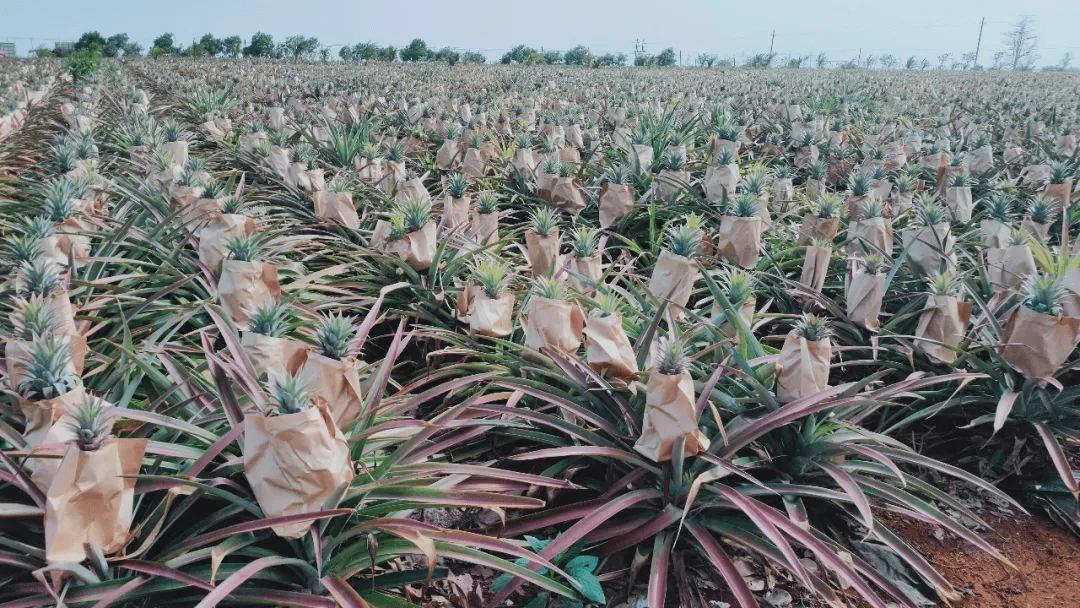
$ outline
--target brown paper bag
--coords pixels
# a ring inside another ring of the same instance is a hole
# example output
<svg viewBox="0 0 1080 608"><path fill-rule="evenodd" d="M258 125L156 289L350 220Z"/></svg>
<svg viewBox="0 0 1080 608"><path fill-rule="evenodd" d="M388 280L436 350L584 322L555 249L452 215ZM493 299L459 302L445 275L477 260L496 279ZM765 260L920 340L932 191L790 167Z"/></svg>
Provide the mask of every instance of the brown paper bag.
<svg viewBox="0 0 1080 608"><path fill-rule="evenodd" d="M956 268L956 256L954 250L955 240L952 234L948 223L943 222L931 227L925 226L906 229L902 232L903 245L907 252L909 262L913 269L924 276L932 276L940 272L943 261L947 268Z"/></svg>
<svg viewBox="0 0 1080 608"><path fill-rule="evenodd" d="M613 184L605 181L601 188L599 198L599 219L601 228L606 229L612 226L632 211L635 200L633 187L626 184Z"/></svg>
<svg viewBox="0 0 1080 608"><path fill-rule="evenodd" d="M582 343L584 324L584 316L579 305L559 300L554 300L532 295L523 313L522 324L525 334L525 346L537 350L545 347L570 355L575 354Z"/></svg>
<svg viewBox="0 0 1080 608"><path fill-rule="evenodd" d="M698 428L693 381L689 373L685 370L678 375L666 375L653 370L649 375L646 392L646 402L641 435L633 447L636 451L656 462L671 461L673 450L681 438L683 442L683 457L696 455L708 449L710 441Z"/></svg>
<svg viewBox="0 0 1080 608"><path fill-rule="evenodd" d="M198 253L200 261L212 271L216 271L218 266L228 255L227 243L232 239L241 236L256 234L256 226L254 220L246 215L236 214L216 214L211 221L198 231Z"/></svg>
<svg viewBox="0 0 1080 608"><path fill-rule="evenodd" d="M735 324L730 321L728 316L718 302L713 302L710 313L712 323L718 326L718 331L726 337L733 340L737 340L739 336L739 331ZM751 297L737 304L737 313L744 324L753 332L753 318L756 311L756 297Z"/></svg>
<svg viewBox="0 0 1080 608"><path fill-rule="evenodd" d="M419 271L424 271L430 268L437 250L436 231L436 226L434 222L429 222L420 230L411 233L407 233L403 239L392 241L387 240L390 232L390 226L385 220L378 220L373 234L370 246L374 249L390 254L395 254L401 257L409 266Z"/></svg>
<svg viewBox="0 0 1080 608"><path fill-rule="evenodd" d="M423 183L422 179L418 177L401 183L398 187L395 193L395 202L402 203L412 200L430 203L431 199L430 194Z"/></svg>
<svg viewBox="0 0 1080 608"><path fill-rule="evenodd" d="M350 356L341 360L331 359L309 348L295 350L286 364L286 371L298 377L307 387L312 396L322 399L338 427L345 430L358 419L362 413L363 400L361 390L357 358Z"/></svg>
<svg viewBox="0 0 1080 608"><path fill-rule="evenodd" d="M267 417L261 414L246 415L243 450L245 475L260 506L267 517L278 517L316 511L335 507L355 478L347 442L325 406L318 404L298 413ZM300 538L308 531L312 522L301 522L295 524L275 526L273 532L284 538Z"/></svg>
<svg viewBox="0 0 1080 608"><path fill-rule="evenodd" d="M1066 269L1062 278L1062 287L1064 291L1064 296L1062 300L1063 316L1080 318L1080 269L1073 267Z"/></svg>
<svg viewBox="0 0 1080 608"><path fill-rule="evenodd" d="M870 218L854 220L849 223L848 230L849 235L848 250L849 255L860 256L873 253L887 257L891 257L893 246L893 231L890 220L883 217Z"/></svg>
<svg viewBox="0 0 1080 608"><path fill-rule="evenodd" d="M595 290L593 283L600 284L603 273L603 269L600 254L583 258L579 258L577 255L572 253L569 259L569 269L570 273L569 280L571 286L581 293L587 295L592 294ZM583 276L580 281L575 274Z"/></svg>
<svg viewBox="0 0 1080 608"><path fill-rule="evenodd" d="M80 333L75 324L73 307L70 302L69 293L62 289L55 292L48 297L44 299L45 307L50 311L51 315L55 322L55 335L79 335Z"/></svg>
<svg viewBox="0 0 1080 608"><path fill-rule="evenodd" d="M312 196L315 217L320 220L337 223L354 230L360 227L358 214L352 200L352 193L348 191L340 192L329 192L322 190L316 190Z"/></svg>
<svg viewBox="0 0 1080 608"><path fill-rule="evenodd" d="M1022 305L1015 309L1008 319L1002 339L1002 357L1015 369L1028 378L1037 379L1051 378L1067 360L1080 338L1080 318L1062 316L1058 317L1035 312Z"/></svg>
<svg viewBox="0 0 1080 608"><path fill-rule="evenodd" d="M1064 183L1056 184L1050 183L1046 185L1043 196L1056 202L1059 209L1066 210L1069 208L1073 185L1073 178L1068 178Z"/></svg>
<svg viewBox="0 0 1080 608"><path fill-rule="evenodd" d="M846 309L849 320L871 331L877 331L880 327L879 316L884 290L885 274L868 274L860 268L852 272L846 293Z"/></svg>
<svg viewBox="0 0 1080 608"><path fill-rule="evenodd" d="M804 262L800 278L800 282L814 292L820 292L827 278L832 251L831 247L806 246Z"/></svg>
<svg viewBox="0 0 1080 608"><path fill-rule="evenodd" d="M515 298L513 292L504 292L497 298L490 298L479 285L469 284L462 292L458 302L458 318L469 324L470 334L499 338L507 336L512 332L512 321Z"/></svg>
<svg viewBox="0 0 1080 608"><path fill-rule="evenodd" d="M42 457L36 455L61 456L65 450L65 444L74 439L74 435L69 425L75 421L68 413L82 406L86 397L84 387L80 384L74 389L53 399L29 400L19 397L14 399L25 420L23 435L27 447L34 455L26 460L25 467L37 487L43 491L47 491L60 464L60 458Z"/></svg>
<svg viewBox="0 0 1080 608"><path fill-rule="evenodd" d="M689 187L691 177L689 172L684 170L678 170L662 169L654 179L652 186L654 198L661 200L671 200L680 192Z"/></svg>
<svg viewBox="0 0 1080 608"><path fill-rule="evenodd" d="M807 213L803 218L799 231L797 244L807 246L811 245L814 240L832 241L836 236L839 226L839 218L821 218L816 216L811 213Z"/></svg>
<svg viewBox="0 0 1080 608"><path fill-rule="evenodd" d="M465 196L457 198L452 197L448 195L443 199L443 212L440 224L441 231L451 231L458 228L468 226L470 211L471 195L467 194Z"/></svg>
<svg viewBox="0 0 1080 608"><path fill-rule="evenodd" d="M691 295L694 284L699 277L698 265L695 260L676 254L664 249L659 256L650 279L649 287L650 293L660 301L667 299L676 307L675 313L678 317L682 315L681 309L685 307Z"/></svg>
<svg viewBox="0 0 1080 608"><path fill-rule="evenodd" d="M1022 244L1001 248L990 248L985 251L988 276L992 287L997 292L1018 287L1026 276L1037 271L1030 245Z"/></svg>
<svg viewBox="0 0 1080 608"><path fill-rule="evenodd" d="M550 199L553 204L562 208L573 214L578 214L586 207L586 196L585 191L580 181L575 178L566 177L564 178L560 177L555 180L551 190Z"/></svg>
<svg viewBox="0 0 1080 608"><path fill-rule="evenodd" d="M827 388L830 374L831 342L828 337L813 342L793 333L789 333L785 339L777 365L776 393L779 402L786 403L811 396Z"/></svg>
<svg viewBox="0 0 1080 608"><path fill-rule="evenodd" d="M550 276L553 270L558 267L559 235L557 230L546 236L541 236L531 229L527 229L525 233L526 247L526 255L530 265L532 274L537 277Z"/></svg>
<svg viewBox="0 0 1080 608"><path fill-rule="evenodd" d="M47 492L44 518L46 559L49 564L64 562L80 563L87 558L84 544L97 543L104 555L110 555L122 550L129 540L133 514L134 488L148 440L109 438L95 451L83 452L73 443L68 445Z"/></svg>
<svg viewBox="0 0 1080 608"><path fill-rule="evenodd" d="M928 299L919 319L915 334L915 345L930 358L945 363L952 363L956 357L956 353L953 349L959 345L965 336L972 309L971 303L959 301L956 297L945 295L931 295Z"/></svg>
<svg viewBox="0 0 1080 608"><path fill-rule="evenodd" d="M965 223L969 222L971 218L973 206L971 190L970 186L956 187L951 186L946 188L946 203L949 211L954 221Z"/></svg>
<svg viewBox="0 0 1080 608"><path fill-rule="evenodd" d="M90 238L83 233L91 229L90 223L75 217L71 217L57 224L55 228L56 235L55 237L57 246L65 264L70 256L75 262L75 266L80 267L89 262L91 253Z"/></svg>
<svg viewBox="0 0 1080 608"><path fill-rule="evenodd" d="M518 148L510 161L511 167L525 179L532 177L540 163L538 154L533 149L528 149Z"/></svg>
<svg viewBox="0 0 1080 608"><path fill-rule="evenodd" d="M297 352L308 349L308 345L293 339L268 336L248 331L242 333L240 344L251 363L256 378L265 376L269 378L276 378L284 376L287 370L287 364Z"/></svg>
<svg viewBox="0 0 1080 608"><path fill-rule="evenodd" d="M218 293L221 306L234 321L238 329L246 332L252 314L259 308L274 304L278 301L281 292L277 274L277 268L274 264L227 259L222 262L221 274L218 284Z"/></svg>
<svg viewBox="0 0 1080 608"><path fill-rule="evenodd" d="M471 219L470 223L474 239L483 246L489 244L499 241L499 226L498 213L479 213L474 210L471 214Z"/></svg>
<svg viewBox="0 0 1080 608"><path fill-rule="evenodd" d="M633 144L629 153L631 167L636 173L640 174L649 171L654 161L654 153L651 146L638 144Z"/></svg>
<svg viewBox="0 0 1080 608"><path fill-rule="evenodd" d="M461 148L461 144L452 140L446 139L437 151L436 159L436 163L439 170L446 171L460 163Z"/></svg>
<svg viewBox="0 0 1080 608"><path fill-rule="evenodd" d="M470 148L465 151L464 158L461 164L461 169L463 173L475 179L483 177L487 170L487 161L480 149L474 148Z"/></svg>
<svg viewBox="0 0 1080 608"><path fill-rule="evenodd" d="M1009 225L996 219L983 219L980 223L981 244L983 248L1004 248L1009 246L1011 241L1011 229Z"/></svg>
<svg viewBox="0 0 1080 608"><path fill-rule="evenodd" d="M739 166L735 163L725 165L708 166L703 184L706 200L712 203L721 203L725 197L730 198L735 195L740 176Z"/></svg>
<svg viewBox="0 0 1080 608"><path fill-rule="evenodd" d="M763 223L760 217L750 217L722 216L720 226L717 232L717 254L729 262L737 264L743 268L754 269L760 257L761 235L763 228Z"/></svg>
<svg viewBox="0 0 1080 608"><path fill-rule="evenodd" d="M5 360L7 368L8 382L13 391L18 391L23 381L27 379L25 362L30 358L29 342L13 339L9 339L5 345ZM73 375L78 376L82 374L88 349L86 337L78 334L58 335L59 340L68 347L71 363L70 368Z"/></svg>
<svg viewBox="0 0 1080 608"><path fill-rule="evenodd" d="M593 370L604 377L625 385L638 377L639 371L634 351L623 327L621 314L604 315L600 310L595 309L589 313L584 330L586 345L586 361Z"/></svg>

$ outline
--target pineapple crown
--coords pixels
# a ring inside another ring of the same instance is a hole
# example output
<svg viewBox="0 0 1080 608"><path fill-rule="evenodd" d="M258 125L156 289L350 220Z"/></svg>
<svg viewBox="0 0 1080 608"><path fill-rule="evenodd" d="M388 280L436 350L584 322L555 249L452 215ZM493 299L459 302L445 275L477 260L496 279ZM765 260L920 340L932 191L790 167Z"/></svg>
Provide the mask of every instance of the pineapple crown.
<svg viewBox="0 0 1080 608"><path fill-rule="evenodd" d="M1023 297L1023 305L1036 312L1054 316L1058 316L1062 314L1061 302L1064 296L1064 291L1061 278L1049 273L1032 273L1025 278L1021 288L1021 293Z"/></svg>
<svg viewBox="0 0 1080 608"><path fill-rule="evenodd" d="M25 296L38 296L42 298L47 298L61 289L62 285L58 276L50 264L42 260L38 260L29 264L24 264L22 268L23 281L22 290L18 295Z"/></svg>
<svg viewBox="0 0 1080 608"><path fill-rule="evenodd" d="M404 160L404 150L402 144L399 142L393 142L387 147L386 156L387 160L395 162L400 162Z"/></svg>
<svg viewBox="0 0 1080 608"><path fill-rule="evenodd" d="M564 282L548 277L537 277L534 282L532 293L536 296L552 300L566 301L570 295L569 289Z"/></svg>
<svg viewBox="0 0 1080 608"><path fill-rule="evenodd" d="M52 220L46 216L25 217L21 222L23 234L34 236L40 239L48 238L54 235L54 226Z"/></svg>
<svg viewBox="0 0 1080 608"><path fill-rule="evenodd" d="M865 205L864 210L863 219L879 218L883 216L884 212L883 204L877 200L872 200Z"/></svg>
<svg viewBox="0 0 1080 608"><path fill-rule="evenodd" d="M69 347L61 337L46 337L30 343L26 357L22 362L25 368L25 377L18 387L19 392L26 398L32 400L51 399L67 393L75 389L78 383L78 378L73 372Z"/></svg>
<svg viewBox="0 0 1080 608"><path fill-rule="evenodd" d="M568 163L560 163L557 174L561 177L564 178L572 177L574 172L574 168L572 164Z"/></svg>
<svg viewBox="0 0 1080 608"><path fill-rule="evenodd" d="M906 173L900 173L895 180L895 186L898 193L904 194L913 192L915 187L915 181L913 177Z"/></svg>
<svg viewBox="0 0 1080 608"><path fill-rule="evenodd" d="M792 173L791 167L786 164L780 164L775 167L774 172L776 179L786 179L791 177Z"/></svg>
<svg viewBox="0 0 1080 608"><path fill-rule="evenodd" d="M1013 211L1013 200L1011 196L1003 192L997 192L985 199L985 203L989 217L1002 222L1010 222Z"/></svg>
<svg viewBox="0 0 1080 608"><path fill-rule="evenodd" d="M747 174L743 181L743 192L755 196L762 194L765 190L766 186L766 176L764 172L760 170L754 170Z"/></svg>
<svg viewBox="0 0 1080 608"><path fill-rule="evenodd" d="M469 186L469 179L464 173L454 173L448 178L446 188L450 195L455 198L459 198L464 196Z"/></svg>
<svg viewBox="0 0 1080 608"><path fill-rule="evenodd" d="M730 149L723 149L719 154L716 159L719 165L729 165L735 163L735 156Z"/></svg>
<svg viewBox="0 0 1080 608"><path fill-rule="evenodd" d="M597 309L605 316L610 316L623 313L623 300L612 293L605 291L596 296L595 301L597 305Z"/></svg>
<svg viewBox="0 0 1080 608"><path fill-rule="evenodd" d="M733 267L729 267L722 272L721 281L725 288L727 300L734 306L738 307L754 297L755 279L751 273L741 268Z"/></svg>
<svg viewBox="0 0 1080 608"><path fill-rule="evenodd" d="M1050 182L1054 184L1063 184L1071 175L1072 171L1068 164L1064 162L1054 162L1051 166Z"/></svg>
<svg viewBox="0 0 1080 608"><path fill-rule="evenodd" d="M956 295L962 285L955 274L948 272L940 272L927 279L929 290L931 294L944 296L951 295Z"/></svg>
<svg viewBox="0 0 1080 608"><path fill-rule="evenodd" d="M585 227L579 227L574 230L570 240L570 245L575 255L579 258L591 257L598 253L599 230L595 228Z"/></svg>
<svg viewBox="0 0 1080 608"><path fill-rule="evenodd" d="M549 156L544 159L543 168L543 172L552 175L558 174L562 165L561 161L556 156Z"/></svg>
<svg viewBox="0 0 1080 608"><path fill-rule="evenodd" d="M58 179L45 188L43 195L44 201L44 213L51 222L61 222L71 217L74 213L74 204L72 200L75 196L75 189L70 181L66 179Z"/></svg>
<svg viewBox="0 0 1080 608"><path fill-rule="evenodd" d="M37 340L42 337L51 336L57 329L57 322L53 309L46 305L45 301L40 298L31 298L20 303L13 317L13 324L15 331L15 338L28 342Z"/></svg>
<svg viewBox="0 0 1080 608"><path fill-rule="evenodd" d="M973 181L972 179L962 173L954 174L950 180L949 186L953 187L966 187L972 185Z"/></svg>
<svg viewBox="0 0 1080 608"><path fill-rule="evenodd" d="M827 192L818 203L817 208L817 217L823 219L830 219L839 217L841 206L839 198L835 195Z"/></svg>
<svg viewBox="0 0 1080 608"><path fill-rule="evenodd" d="M827 166L822 160L817 160L810 164L808 171L810 178L817 180L821 180L825 178L827 171Z"/></svg>
<svg viewBox="0 0 1080 608"><path fill-rule="evenodd" d="M941 223L945 221L945 210L935 202L931 196L925 195L922 199L917 207L918 216L924 226L933 226Z"/></svg>
<svg viewBox="0 0 1080 608"><path fill-rule="evenodd" d="M255 262L262 250L262 243L257 235L249 235L245 234L232 237L226 243L226 247L229 253L230 258L238 261Z"/></svg>
<svg viewBox="0 0 1080 608"><path fill-rule="evenodd" d="M315 330L315 339L319 353L326 357L333 359L343 359L351 353L355 336L354 317L331 313L321 318Z"/></svg>
<svg viewBox="0 0 1080 608"><path fill-rule="evenodd" d="M209 199L217 199L225 197L228 193L226 184L219 180L211 179L209 180L200 182L199 184L203 189L202 197Z"/></svg>
<svg viewBox="0 0 1080 608"><path fill-rule="evenodd" d="M541 207L531 214L529 221L530 227L537 235L544 236L548 236L558 230L558 217L556 212L552 209L548 207Z"/></svg>
<svg viewBox="0 0 1080 608"><path fill-rule="evenodd" d="M36 261L40 254L42 238L35 235L28 234L10 235L4 245L5 256L9 264L15 267L31 264Z"/></svg>
<svg viewBox="0 0 1080 608"><path fill-rule="evenodd" d="M250 332L270 337L281 338L289 334L293 327L294 321L290 303L286 302L257 307L250 317Z"/></svg>
<svg viewBox="0 0 1080 608"><path fill-rule="evenodd" d="M733 216L746 218L753 217L757 214L758 208L758 203L756 198L753 194L746 192L736 197L731 209Z"/></svg>
<svg viewBox="0 0 1080 608"><path fill-rule="evenodd" d="M472 277L482 289L487 297L494 299L499 297L508 285L511 274L510 267L500 260L488 258L475 262L472 267Z"/></svg>
<svg viewBox="0 0 1080 608"><path fill-rule="evenodd" d="M482 214L488 214L498 212L498 206L499 198L497 193L493 191L484 191L477 194L476 199L477 211Z"/></svg>
<svg viewBox="0 0 1080 608"><path fill-rule="evenodd" d="M685 164L685 159L683 155L674 151L670 151L663 154L661 161L663 168L674 171L682 170Z"/></svg>
<svg viewBox="0 0 1080 608"><path fill-rule="evenodd" d="M277 412L281 415L295 414L305 410L312 404L312 398L308 390L307 384L295 375L285 375L271 379L268 387L271 399L277 404Z"/></svg>
<svg viewBox="0 0 1080 608"><path fill-rule="evenodd" d="M406 233L412 233L422 229L427 225L431 218L431 211L430 204L425 201L417 199L410 199L402 203L398 208Z"/></svg>
<svg viewBox="0 0 1080 608"><path fill-rule="evenodd" d="M686 223L679 225L670 225L667 230L667 247L673 254L689 258L695 258L700 254L701 244L703 233L696 221L692 221L688 218Z"/></svg>
<svg viewBox="0 0 1080 608"><path fill-rule="evenodd" d="M104 401L96 397L86 395L82 404L71 413L72 421L67 424L73 433L75 443L80 450L85 452L96 451L111 434L111 420L106 414Z"/></svg>
<svg viewBox="0 0 1080 608"><path fill-rule="evenodd" d="M887 267L884 258L876 254L868 254L863 261L862 259L862 264L867 274L876 275L883 273Z"/></svg>
<svg viewBox="0 0 1080 608"><path fill-rule="evenodd" d="M685 371L689 363L686 351L686 346L683 340L677 337L667 336L658 341L655 369L659 373L665 375L678 375Z"/></svg>
<svg viewBox="0 0 1080 608"><path fill-rule="evenodd" d="M856 196L861 196L865 195L869 192L871 177L859 171L853 171L848 178L848 188L851 195Z"/></svg>
<svg viewBox="0 0 1080 608"><path fill-rule="evenodd" d="M1041 224L1048 224L1052 222L1057 210L1057 206L1055 202L1047 198L1037 198L1028 205L1028 213L1031 221Z"/></svg>
<svg viewBox="0 0 1080 608"><path fill-rule="evenodd" d="M801 319L793 325L792 333L809 341L816 342L825 339L830 335L831 329L826 319L822 317L811 314L804 314Z"/></svg>
<svg viewBox="0 0 1080 608"><path fill-rule="evenodd" d="M162 131L165 137L165 142L175 142L184 141L189 137L183 125L179 121L170 118L162 122Z"/></svg>
<svg viewBox="0 0 1080 608"><path fill-rule="evenodd" d="M229 215L238 215L243 214L246 204L242 199L233 197L227 197L220 200L221 213Z"/></svg>

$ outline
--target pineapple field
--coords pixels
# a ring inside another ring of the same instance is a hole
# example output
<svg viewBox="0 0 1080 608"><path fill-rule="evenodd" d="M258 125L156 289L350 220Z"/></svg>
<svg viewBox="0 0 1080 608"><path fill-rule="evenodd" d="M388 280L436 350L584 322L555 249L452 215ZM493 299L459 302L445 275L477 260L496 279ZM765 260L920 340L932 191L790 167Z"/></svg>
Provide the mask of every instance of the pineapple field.
<svg viewBox="0 0 1080 608"><path fill-rule="evenodd" d="M0 607L551 607L1076 606L1080 591L1056 591L1059 603L1002 604L941 568L918 529L1004 573L1023 568L1001 549L1002 521L1030 516L1080 535L1080 354L1080 210L1071 205L1077 171L1080 77L1068 73L749 69L609 68L227 60L160 57L65 65L50 59L0 63L0 334L4 341L0 434Z"/></svg>

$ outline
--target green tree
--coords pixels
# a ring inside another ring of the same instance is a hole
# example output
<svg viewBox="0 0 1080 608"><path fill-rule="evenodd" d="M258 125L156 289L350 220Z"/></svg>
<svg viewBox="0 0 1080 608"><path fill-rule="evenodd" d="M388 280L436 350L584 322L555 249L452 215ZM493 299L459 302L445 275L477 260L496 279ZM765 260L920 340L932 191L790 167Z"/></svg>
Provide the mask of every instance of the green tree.
<svg viewBox="0 0 1080 608"><path fill-rule="evenodd" d="M96 31L91 31L83 34L75 43L73 47L75 51L85 50L90 51L96 50L103 53L106 43L106 39Z"/></svg>
<svg viewBox="0 0 1080 608"><path fill-rule="evenodd" d="M244 57L273 57L275 53L274 43L271 35L262 32L258 32L252 36L248 45L241 50Z"/></svg>
<svg viewBox="0 0 1080 608"><path fill-rule="evenodd" d="M319 42L317 38L313 37L305 37L301 35L293 35L281 43L280 54L293 59L308 58L313 58L319 47Z"/></svg>
<svg viewBox="0 0 1080 608"><path fill-rule="evenodd" d="M699 53L697 57L697 65L701 67L705 67L710 68L718 61L718 57L713 54L703 53Z"/></svg>
<svg viewBox="0 0 1080 608"><path fill-rule="evenodd" d="M588 48L582 45L578 45L566 52L563 59L566 65L586 65L586 60L590 53Z"/></svg>
<svg viewBox="0 0 1080 608"><path fill-rule="evenodd" d="M160 49L162 54L178 54L182 50L175 46L173 34L171 33L165 33L155 38L151 47Z"/></svg>
<svg viewBox="0 0 1080 608"><path fill-rule="evenodd" d="M455 65L460 59L460 54L449 47L445 47L434 54L434 59L437 61L444 61L449 65Z"/></svg>
<svg viewBox="0 0 1080 608"><path fill-rule="evenodd" d="M660 66L668 66L675 65L676 61L676 55L673 48L669 47L661 51L656 57L656 64Z"/></svg>
<svg viewBox="0 0 1080 608"><path fill-rule="evenodd" d="M226 38L222 41L223 49L223 53L235 58L240 55L243 44L242 40L238 35L233 35Z"/></svg>
<svg viewBox="0 0 1080 608"><path fill-rule="evenodd" d="M397 58L398 52L396 48L392 44L379 50L378 58L380 61L393 62Z"/></svg>
<svg viewBox="0 0 1080 608"><path fill-rule="evenodd" d="M225 50L224 42L220 39L216 39L212 34L208 33L203 35L198 44L207 55L212 56L216 56L223 53Z"/></svg>
<svg viewBox="0 0 1080 608"><path fill-rule="evenodd" d="M615 54L607 53L606 54L596 57L593 63L593 67L601 67L620 66L625 65L627 58L626 54L622 53Z"/></svg>
<svg viewBox="0 0 1080 608"><path fill-rule="evenodd" d="M352 46L347 45L343 45L339 50L339 58L343 61L347 62L356 60L354 50Z"/></svg>
<svg viewBox="0 0 1080 608"><path fill-rule="evenodd" d="M425 61L430 59L431 53L426 44L421 38L414 38L409 45L401 50L400 54L402 61Z"/></svg>
<svg viewBox="0 0 1080 608"><path fill-rule="evenodd" d="M563 57L561 51L552 51L544 51L541 55L544 63L553 65L563 63Z"/></svg>
<svg viewBox="0 0 1080 608"><path fill-rule="evenodd" d="M481 64L486 63L486 57L481 53L474 51L468 51L461 54L461 60L466 63L472 63Z"/></svg>
<svg viewBox="0 0 1080 608"><path fill-rule="evenodd" d="M97 47L88 49L84 48L76 51L69 56L65 62L65 67L70 72L75 83L79 83L94 76L101 69L101 54Z"/></svg>
<svg viewBox="0 0 1080 608"><path fill-rule="evenodd" d="M126 48L131 44L126 33L112 35L106 40L102 48L102 53L104 57L118 57L123 51L126 55Z"/></svg>

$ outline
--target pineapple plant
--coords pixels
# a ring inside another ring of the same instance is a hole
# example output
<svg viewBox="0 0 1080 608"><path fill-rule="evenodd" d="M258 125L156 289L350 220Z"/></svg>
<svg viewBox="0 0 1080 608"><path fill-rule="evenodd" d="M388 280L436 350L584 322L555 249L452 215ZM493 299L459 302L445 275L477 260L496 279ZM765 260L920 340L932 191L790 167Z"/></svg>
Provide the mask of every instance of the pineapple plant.
<svg viewBox="0 0 1080 608"><path fill-rule="evenodd" d="M288 302L280 302L280 303L264 305L255 309L251 316L249 331L256 334L277 338L283 338L291 332L294 322L291 306Z"/></svg>
<svg viewBox="0 0 1080 608"><path fill-rule="evenodd" d="M23 366L23 379L17 388L19 392L24 398L34 401L56 398L77 388L79 381L73 370L69 346L59 337L45 337L32 342L28 347L25 360L20 361Z"/></svg>
<svg viewBox="0 0 1080 608"><path fill-rule="evenodd" d="M262 252L263 244L260 238L256 235L249 235L248 234L231 237L225 244L229 254L229 259L246 262L255 262Z"/></svg>
<svg viewBox="0 0 1080 608"><path fill-rule="evenodd" d="M58 329L58 325L54 310L45 304L44 300L37 298L21 301L13 316L13 324L15 331L13 335L15 339L27 342L37 341L39 338L52 336Z"/></svg>
<svg viewBox="0 0 1080 608"><path fill-rule="evenodd" d="M423 229L431 219L431 209L430 204L425 201L410 199L401 204L399 207L402 223L405 233L413 233Z"/></svg>
<svg viewBox="0 0 1080 608"><path fill-rule="evenodd" d="M498 259L481 259L472 265L471 274L472 278L488 298L493 299L499 298L509 285L511 274L510 267Z"/></svg>
<svg viewBox="0 0 1080 608"><path fill-rule="evenodd" d="M541 207L531 214L529 220L529 226L531 230L541 237L545 237L558 234L558 217L557 212L550 208L546 207Z"/></svg>
<svg viewBox="0 0 1080 608"><path fill-rule="evenodd" d="M669 226L666 236L666 245L668 250L675 255L690 259L696 258L700 254L703 232L694 222L688 221L680 225Z"/></svg>
<svg viewBox="0 0 1080 608"><path fill-rule="evenodd" d="M326 358L339 360L348 357L351 353L355 337L356 330L353 317L332 313L321 318L315 330L315 340L318 353Z"/></svg>
<svg viewBox="0 0 1080 608"><path fill-rule="evenodd" d="M498 212L499 197L497 193L492 191L484 191L477 194L476 199L476 209L479 214L493 214Z"/></svg>
<svg viewBox="0 0 1080 608"><path fill-rule="evenodd" d="M759 205L757 198L751 193L745 192L737 196L731 206L730 212L733 217L748 218L757 216Z"/></svg>
<svg viewBox="0 0 1080 608"><path fill-rule="evenodd" d="M667 336L658 342L655 369L660 374L671 376L681 375L689 366L686 343L680 338Z"/></svg>
<svg viewBox="0 0 1080 608"><path fill-rule="evenodd" d="M447 181L446 189L450 196L454 198L460 198L464 197L470 184L468 176L462 173L453 173Z"/></svg>
<svg viewBox="0 0 1080 608"><path fill-rule="evenodd" d="M305 382L297 376L288 374L271 379L268 392L272 401L276 406L276 412L280 415L298 414L306 410L312 405L312 397Z"/></svg>
<svg viewBox="0 0 1080 608"><path fill-rule="evenodd" d="M575 256L579 258L587 258L598 255L599 230L594 228L584 227L579 227L574 230L570 238L570 246Z"/></svg>
<svg viewBox="0 0 1080 608"><path fill-rule="evenodd" d="M73 433L75 445L81 452L92 452L97 451L111 434L112 428L111 419L106 415L105 406L103 400L90 396L86 396L83 402L74 412L71 420L68 424Z"/></svg>
<svg viewBox="0 0 1080 608"><path fill-rule="evenodd" d="M1025 278L1021 288L1022 302L1025 307L1037 313L1052 316L1060 316L1062 312L1062 303L1065 293L1061 278L1049 273L1033 273Z"/></svg>
<svg viewBox="0 0 1080 608"><path fill-rule="evenodd" d="M42 298L48 298L61 290L62 286L60 279L50 263L42 260L38 260L22 267L21 274L21 284L17 290L19 295L26 298L34 296Z"/></svg>
<svg viewBox="0 0 1080 608"><path fill-rule="evenodd" d="M795 336L803 338L811 342L819 342L829 337L831 333L831 329L826 318L811 314L804 314L793 326L792 332Z"/></svg>

